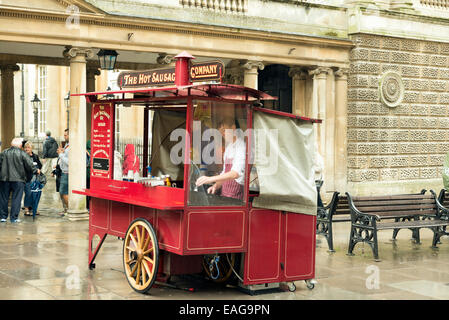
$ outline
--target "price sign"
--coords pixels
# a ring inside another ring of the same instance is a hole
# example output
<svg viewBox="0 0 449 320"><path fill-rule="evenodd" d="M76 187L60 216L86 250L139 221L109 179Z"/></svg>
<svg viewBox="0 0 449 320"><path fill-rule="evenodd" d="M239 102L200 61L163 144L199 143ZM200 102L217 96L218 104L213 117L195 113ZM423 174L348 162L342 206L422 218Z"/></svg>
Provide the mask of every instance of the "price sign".
<svg viewBox="0 0 449 320"><path fill-rule="evenodd" d="M114 128L113 124L114 116L114 108L112 103L95 103L92 107L92 125L91 148L91 157L92 161L91 168L92 176L107 178L111 178L112 174L112 165L111 167L113 152L113 148Z"/></svg>

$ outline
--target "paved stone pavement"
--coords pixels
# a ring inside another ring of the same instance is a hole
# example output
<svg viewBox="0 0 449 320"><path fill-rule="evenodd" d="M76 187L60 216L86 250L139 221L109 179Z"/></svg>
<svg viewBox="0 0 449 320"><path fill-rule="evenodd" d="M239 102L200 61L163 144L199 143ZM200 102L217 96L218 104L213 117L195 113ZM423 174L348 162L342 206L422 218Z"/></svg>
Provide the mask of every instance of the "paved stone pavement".
<svg viewBox="0 0 449 320"><path fill-rule="evenodd" d="M165 287L153 287L147 295L138 294L130 288L124 276L121 258L122 242L115 237L107 238L96 260L96 268L90 271L87 266L88 252L88 221L72 222L56 215L62 208L58 194L54 192L54 181L50 180L44 190L39 210L40 214L34 223L30 217L21 217L23 222L19 224L4 223L0 224L0 300L7 300L62 300L175 300L179 299L198 300L330 300L338 299L349 300L379 300L383 299L416 300L449 299L449 242L447 238L443 238L438 250L430 248L433 233L429 230L421 230L422 244L414 244L410 239L412 233L408 230L400 230L397 242L390 241L391 231L380 232L379 249L381 262L374 262L370 246L357 245L353 256L346 256L349 231L349 225L345 223L336 224L335 235L335 253L328 253L326 242L320 235L317 239L316 266L316 276L317 284L313 290L308 290L304 281L296 281L296 292L283 291L252 296L242 292L233 287L219 287L205 283L194 293Z"/></svg>

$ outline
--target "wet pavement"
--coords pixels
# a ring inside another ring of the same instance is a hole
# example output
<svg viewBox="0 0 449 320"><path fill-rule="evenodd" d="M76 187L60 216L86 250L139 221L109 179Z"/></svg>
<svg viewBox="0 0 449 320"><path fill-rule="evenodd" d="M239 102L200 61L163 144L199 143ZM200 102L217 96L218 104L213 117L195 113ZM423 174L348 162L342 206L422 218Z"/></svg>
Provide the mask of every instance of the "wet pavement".
<svg viewBox="0 0 449 320"><path fill-rule="evenodd" d="M416 244L411 241L411 231L401 230L396 241L391 241L391 231L379 231L379 246L380 262L374 261L370 247L359 243L354 250L355 256L346 256L349 233L349 223L339 223L335 225L334 238L336 252L332 253L328 252L325 238L317 236L316 269L317 284L313 290L308 289L304 281L296 281L296 292L281 291L252 296L233 287L222 287L205 282L198 285L196 293L165 287L153 287L146 296L133 291L128 284L123 271L121 256L123 242L114 237L108 237L96 259L96 267L93 271L88 269L88 221L73 222L58 216L62 206L54 187L54 180L50 179L43 193L39 209L40 214L35 221L21 213L22 222L18 224L4 223L0 224L0 300L215 300L332 300L336 299L351 300L418 300L449 299L449 238L443 237L438 249L431 249L432 234L431 230L421 230L421 244Z"/></svg>

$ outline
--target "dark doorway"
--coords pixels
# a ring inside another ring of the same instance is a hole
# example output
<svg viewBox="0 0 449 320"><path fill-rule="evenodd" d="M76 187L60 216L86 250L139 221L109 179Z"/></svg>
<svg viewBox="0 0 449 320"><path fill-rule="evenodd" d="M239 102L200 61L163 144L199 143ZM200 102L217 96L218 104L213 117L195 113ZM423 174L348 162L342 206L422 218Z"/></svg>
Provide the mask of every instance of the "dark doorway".
<svg viewBox="0 0 449 320"><path fill-rule="evenodd" d="M275 64L264 67L264 70L259 71L258 80L258 86L259 90L263 91L273 96L278 97L278 100L274 101L265 101L263 106L272 109L285 112L292 113L292 79L288 76L289 67L282 65Z"/></svg>

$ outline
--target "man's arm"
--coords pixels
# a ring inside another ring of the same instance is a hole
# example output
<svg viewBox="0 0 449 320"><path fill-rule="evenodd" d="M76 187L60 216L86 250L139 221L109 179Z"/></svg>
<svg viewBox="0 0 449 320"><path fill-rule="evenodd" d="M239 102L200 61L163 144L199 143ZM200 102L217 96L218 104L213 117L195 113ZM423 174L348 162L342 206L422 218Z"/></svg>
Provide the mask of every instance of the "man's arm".
<svg viewBox="0 0 449 320"><path fill-rule="evenodd" d="M63 150L63 152L59 153L59 155L60 163L65 165L68 166L69 159L68 158L68 154L67 150Z"/></svg>
<svg viewBox="0 0 449 320"><path fill-rule="evenodd" d="M43 157L44 159L48 157L48 150L49 152L48 148L49 149L48 145L47 140L46 140L43 145Z"/></svg>

